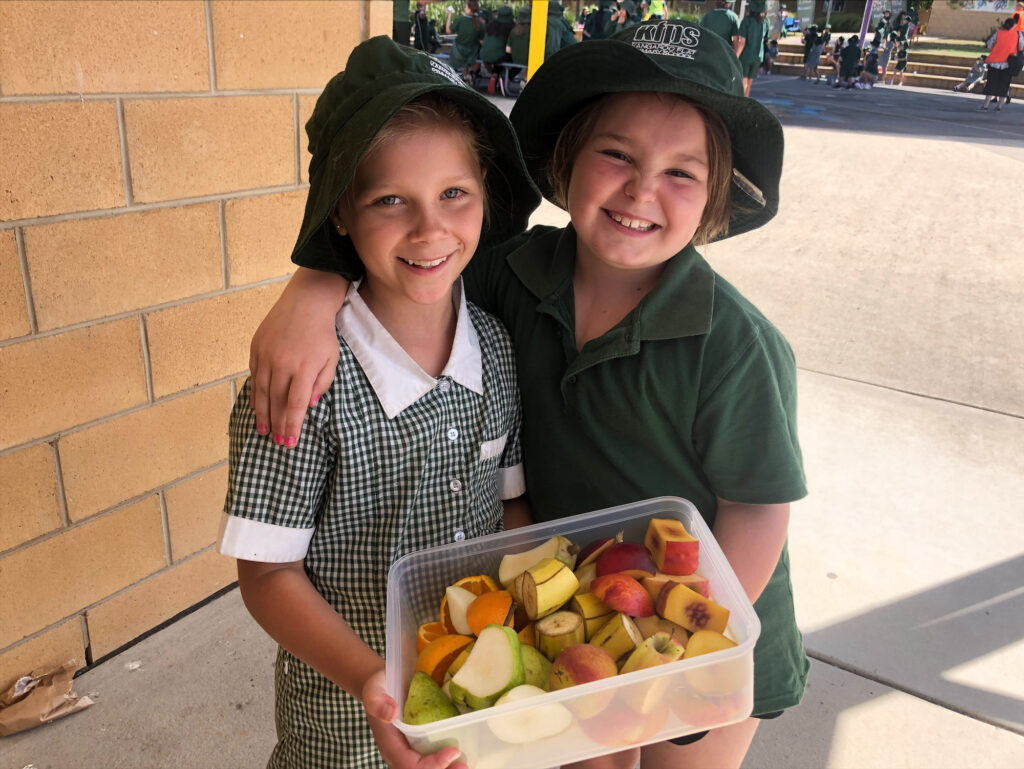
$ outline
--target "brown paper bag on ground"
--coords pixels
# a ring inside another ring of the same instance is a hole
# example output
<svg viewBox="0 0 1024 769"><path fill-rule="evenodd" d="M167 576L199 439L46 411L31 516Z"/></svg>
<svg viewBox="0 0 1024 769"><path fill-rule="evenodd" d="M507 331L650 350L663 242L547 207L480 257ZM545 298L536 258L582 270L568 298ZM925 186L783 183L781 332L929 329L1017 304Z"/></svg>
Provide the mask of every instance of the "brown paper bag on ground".
<svg viewBox="0 0 1024 769"><path fill-rule="evenodd" d="M72 681L74 673L78 666L76 660L70 660L59 668L40 674L35 671L19 679L0 695L0 736L8 736L58 719L94 704L93 700L87 696L78 697L72 690Z"/></svg>

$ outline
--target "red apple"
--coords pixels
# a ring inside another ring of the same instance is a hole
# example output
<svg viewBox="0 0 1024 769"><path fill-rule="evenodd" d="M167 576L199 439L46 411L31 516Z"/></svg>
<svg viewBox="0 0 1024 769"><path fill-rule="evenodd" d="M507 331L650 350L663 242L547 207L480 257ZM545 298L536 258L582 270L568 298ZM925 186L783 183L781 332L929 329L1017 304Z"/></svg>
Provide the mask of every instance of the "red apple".
<svg viewBox="0 0 1024 769"><path fill-rule="evenodd" d="M615 661L608 653L599 647L585 643L571 645L562 650L552 663L548 685L549 690L553 691L616 676L618 671ZM570 708L580 718L592 717L605 709L614 697L615 689L608 689L588 696L571 700L568 704Z"/></svg>
<svg viewBox="0 0 1024 769"><path fill-rule="evenodd" d="M597 559L597 577L614 573L623 573L636 578L655 575L657 569L646 547L637 543L629 542L619 542L606 549Z"/></svg>
<svg viewBox="0 0 1024 769"><path fill-rule="evenodd" d="M641 617L650 616L656 613L654 603L644 587L634 578L622 573L612 573L595 578L591 583L591 592L603 603L616 611L632 617Z"/></svg>
<svg viewBox="0 0 1024 769"><path fill-rule="evenodd" d="M667 574L686 575L694 573L699 565L699 541L688 533L680 521L673 519L659 519L655 518L650 520L644 541L645 546L649 550L654 562L659 570Z"/></svg>
<svg viewBox="0 0 1024 769"><path fill-rule="evenodd" d="M640 744L649 741L665 727L669 711L667 707L643 714L628 709L618 708L610 708L597 715L580 721L580 727L589 738L598 744L609 747L623 747Z"/></svg>
<svg viewBox="0 0 1024 769"><path fill-rule="evenodd" d="M578 568L589 563L595 562L599 555L614 544L623 541L623 532L618 532L615 537L606 537L595 540L589 543L578 552L576 568Z"/></svg>

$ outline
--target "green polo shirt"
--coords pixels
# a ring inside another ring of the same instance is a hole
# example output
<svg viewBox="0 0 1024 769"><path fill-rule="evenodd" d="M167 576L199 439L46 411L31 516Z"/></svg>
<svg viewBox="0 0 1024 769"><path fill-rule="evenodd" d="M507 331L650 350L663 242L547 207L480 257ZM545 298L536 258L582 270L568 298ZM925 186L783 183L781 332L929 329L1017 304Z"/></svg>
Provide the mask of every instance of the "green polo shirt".
<svg viewBox="0 0 1024 769"><path fill-rule="evenodd" d="M471 299L503 320L515 347L524 418L522 434L528 492L537 522L663 495L681 496L693 502L711 527L716 516L716 497L752 504L785 503L806 495L796 427L796 382L794 357L784 337L735 288L718 276L692 247L670 260L656 288L616 327L576 351L572 277L577 239L571 225L564 229L538 227L472 260L464 276ZM763 627L756 649L755 715L782 710L800 702L809 665L795 621L787 555L785 551L768 587L755 605Z"/></svg>
<svg viewBox="0 0 1024 769"><path fill-rule="evenodd" d="M731 44L733 36L739 36L740 19L732 10L724 8L716 8L705 14L700 21L700 25L718 34Z"/></svg>

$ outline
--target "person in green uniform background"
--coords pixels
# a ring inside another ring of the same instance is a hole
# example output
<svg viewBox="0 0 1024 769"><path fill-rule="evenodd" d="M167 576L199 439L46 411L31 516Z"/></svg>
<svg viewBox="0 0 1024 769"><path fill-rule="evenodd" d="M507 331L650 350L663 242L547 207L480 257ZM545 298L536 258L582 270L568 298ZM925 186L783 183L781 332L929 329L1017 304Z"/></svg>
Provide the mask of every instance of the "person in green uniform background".
<svg viewBox="0 0 1024 769"><path fill-rule="evenodd" d="M392 39L396 42L405 45L409 45L412 32L412 22L410 12L410 0L393 0L393 30Z"/></svg>
<svg viewBox="0 0 1024 769"><path fill-rule="evenodd" d="M732 46L738 58L740 54L745 40L739 34L740 19L732 10L734 0L715 0L715 8L707 12L700 20L700 25L714 32L723 38Z"/></svg>
<svg viewBox="0 0 1024 769"><path fill-rule="evenodd" d="M752 84L758 74L769 38L770 25L766 17L766 8L763 0L751 0L747 6L747 12L739 28L739 35L743 41L739 56L743 79L743 86L744 94L749 97Z"/></svg>
<svg viewBox="0 0 1024 769"><path fill-rule="evenodd" d="M584 27L582 35L584 41L590 40L603 39L607 37L606 30L612 12L613 0L599 0L597 7L588 14Z"/></svg>
<svg viewBox="0 0 1024 769"><path fill-rule="evenodd" d="M515 25L514 11L511 6L506 5L499 8L497 14L485 27L485 33L480 52L480 58L488 69L488 74L494 75L498 64L511 59L507 51L508 38Z"/></svg>
<svg viewBox="0 0 1024 769"><path fill-rule="evenodd" d="M644 769L739 769L760 721L800 703L809 669L794 611L786 539L791 502L806 495L796 416L796 369L792 351L779 330L702 258L694 246L760 228L778 212L783 153L783 127L766 107L743 95L739 62L728 43L685 22L657 21L561 51L540 67L517 100L511 115L531 175L547 199L569 211L567 228L539 226L475 257L464 274L468 293L502 319L516 346L523 411L523 444L529 497L535 520L546 521L662 495L685 496L699 509L755 606L762 628L754 651L754 716L735 724L643 747ZM288 432L301 428L303 410L285 405L308 403L324 370L334 371L329 329L347 286L330 260L304 261L252 342L252 364L259 417ZM633 769L641 758L639 747L571 768ZM271 398L270 385L285 382Z"/></svg>
<svg viewBox="0 0 1024 769"><path fill-rule="evenodd" d="M467 0L463 15L453 20L450 8L446 20L446 30L447 34L456 36L450 53L449 64L453 69L462 74L464 79L469 83L472 79L471 71L476 69L480 48L485 32L485 24L477 15L480 8L478 0Z"/></svg>
<svg viewBox="0 0 1024 769"><path fill-rule="evenodd" d="M551 0L548 5L544 58L546 60L563 48L577 43L573 30L569 23L564 16L564 9L561 3L556 0Z"/></svg>

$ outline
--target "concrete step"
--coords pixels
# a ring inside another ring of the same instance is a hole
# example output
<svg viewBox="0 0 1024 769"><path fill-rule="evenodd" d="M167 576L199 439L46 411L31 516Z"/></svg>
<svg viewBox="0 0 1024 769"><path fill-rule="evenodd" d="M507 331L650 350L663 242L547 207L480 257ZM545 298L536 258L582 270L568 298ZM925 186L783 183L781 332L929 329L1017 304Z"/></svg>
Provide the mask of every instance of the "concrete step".
<svg viewBox="0 0 1024 769"><path fill-rule="evenodd" d="M969 71L969 67L953 68L942 65L931 65L908 61L908 67L903 85L940 90L950 90L964 79ZM773 74L798 77L804 72L801 57L796 58L780 54L774 65ZM1024 76L1020 76L1012 83L1010 89L1011 98L1024 100ZM823 58L819 63L818 71L824 77L837 74L836 69ZM974 93L981 94L982 85L975 85ZM888 74L891 75L894 65L891 59Z"/></svg>

